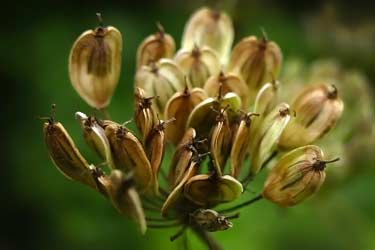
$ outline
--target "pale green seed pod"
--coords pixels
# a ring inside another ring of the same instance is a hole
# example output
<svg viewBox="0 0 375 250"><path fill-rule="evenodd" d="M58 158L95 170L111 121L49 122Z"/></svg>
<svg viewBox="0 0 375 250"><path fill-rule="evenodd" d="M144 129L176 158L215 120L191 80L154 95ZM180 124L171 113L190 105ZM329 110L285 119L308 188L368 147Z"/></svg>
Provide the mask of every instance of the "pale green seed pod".
<svg viewBox="0 0 375 250"><path fill-rule="evenodd" d="M255 99L254 106L254 112L260 114L264 116L268 114L277 104L278 98L278 86L280 85L279 81L273 80L271 82L264 84L260 90L258 92Z"/></svg>
<svg viewBox="0 0 375 250"><path fill-rule="evenodd" d="M344 108L344 104L338 95L337 89L334 85L324 84L316 84L305 87L292 104L292 109L296 112L296 116L288 125L282 134L279 145L282 149L290 149L309 144L315 141L323 136L334 127L339 118L340 118Z"/></svg>
<svg viewBox="0 0 375 250"><path fill-rule="evenodd" d="M183 90L184 86L184 78L183 74L176 64L172 60L168 59L161 59L156 63L152 63L147 66L142 66L137 72L135 78L135 86L144 89L146 96L156 96L154 104L155 111L161 116L165 115L164 114L164 110L165 106L170 98L177 92Z"/></svg>
<svg viewBox="0 0 375 250"><path fill-rule="evenodd" d="M231 147L232 137L232 133L231 129L225 109L221 109L219 114L217 114L216 118L216 122L212 129L210 140L210 153L215 170L218 176L222 176L225 166L227 160L230 153Z"/></svg>
<svg viewBox="0 0 375 250"><path fill-rule="evenodd" d="M189 115L196 106L207 98L206 94L201 88L197 88L189 89L186 85L184 91L176 93L173 95L166 105L164 115L165 119L170 119L175 118L175 121L167 126L166 131L166 139L176 145L180 142L185 132Z"/></svg>
<svg viewBox="0 0 375 250"><path fill-rule="evenodd" d="M290 119L290 114L289 105L285 103L281 103L270 112L262 121L258 128L254 132L254 138L251 144L251 158L250 175L255 176L264 166L264 164L268 162L275 152L277 148L277 144L281 135L283 131L287 125Z"/></svg>
<svg viewBox="0 0 375 250"><path fill-rule="evenodd" d="M233 201L237 198L242 194L243 190L242 184L232 177L228 175L224 175L220 177L216 175L199 174L191 177L185 185L184 190L184 194L186 198L187 198L196 204L204 208L208 208L212 207L221 203L225 203Z"/></svg>
<svg viewBox="0 0 375 250"><path fill-rule="evenodd" d="M137 70L143 65L147 65L152 62L156 62L162 58L172 58L175 52L175 43L173 37L165 32L163 27L158 23L157 24L158 31L156 33L145 38L139 46L137 50Z"/></svg>
<svg viewBox="0 0 375 250"><path fill-rule="evenodd" d="M131 178L125 177L124 173L119 170L112 170L109 178L110 182L109 191L111 201L113 205L118 211L119 213L132 219L138 224L141 232L143 235L147 229L147 225L144 212L142 206L141 200L136 190L133 182Z"/></svg>
<svg viewBox="0 0 375 250"><path fill-rule="evenodd" d="M69 73L71 82L74 88L83 100L87 102L91 106L97 109L103 109L109 104L119 80L121 68L122 46L122 37L120 32L115 28L111 26L106 27L100 26L97 29L86 31L79 36L72 47L69 58Z"/></svg>
<svg viewBox="0 0 375 250"><path fill-rule="evenodd" d="M115 168L112 157L112 154L109 142L105 134L104 130L99 124L95 117L89 117L85 114L81 112L76 112L75 116L77 120L79 120L80 124L82 128L83 136L86 142L92 150L104 160L110 168Z"/></svg>
<svg viewBox="0 0 375 250"><path fill-rule="evenodd" d="M277 204L282 207L286 207L293 206L300 203L318 191L325 179L325 168L327 163L337 161L338 159L330 161L323 161L323 152L318 146L308 145L308 146L300 147L289 152L282 157L272 169L269 173L263 188L263 197Z"/></svg>
<svg viewBox="0 0 375 250"><path fill-rule="evenodd" d="M219 59L214 51L207 47L201 47L195 46L190 50L182 49L178 51L175 57L176 64L177 64L183 73L189 79L189 83L194 87L198 87L203 88L204 85L207 79L213 75L219 74L220 70L220 63Z"/></svg>
<svg viewBox="0 0 375 250"><path fill-rule="evenodd" d="M249 94L250 104L252 104L256 95L261 87L267 82L269 82L273 79L277 79L281 67L282 59L282 54L280 48L275 42L266 40L266 37L258 40L254 35L243 39L233 48L230 61L227 70L229 72L241 76L246 83L249 89Z"/></svg>
<svg viewBox="0 0 375 250"><path fill-rule="evenodd" d="M92 175L90 170L89 165L86 160L81 154L70 136L61 123L53 121L51 117L43 126L43 130L45 142L50 156L57 169L61 171L61 173L69 179L77 181L87 185L92 188L96 189L96 184L95 180Z"/></svg>
<svg viewBox="0 0 375 250"><path fill-rule="evenodd" d="M220 91L222 95L231 92L236 93L241 99L242 104L242 108L247 109L249 105L248 100L248 89L246 84L241 77L233 74L226 74L222 71L217 75L212 76L205 82L204 89L208 95L208 96L213 97L218 96Z"/></svg>
<svg viewBox="0 0 375 250"><path fill-rule="evenodd" d="M225 64L228 60L234 36L234 30L231 18L226 13L204 7L195 11L186 24L185 27L182 39L182 43L181 47L190 51L196 43L200 47L207 46L214 50L218 55L222 64Z"/></svg>
<svg viewBox="0 0 375 250"><path fill-rule="evenodd" d="M199 138L207 138L210 132L212 127L215 123L217 112L214 110L220 110L223 108L227 108L226 111L228 115L230 121L238 117L237 111L241 106L241 100L239 96L233 92L229 92L223 96L219 96L214 98L208 98L203 101L196 106L192 111L189 117L187 124L187 128L193 127L196 131Z"/></svg>
<svg viewBox="0 0 375 250"><path fill-rule="evenodd" d="M213 232L226 230L233 227L233 223L225 216L221 215L217 212L211 209L198 209L191 213L190 216L191 221L199 227L206 231Z"/></svg>

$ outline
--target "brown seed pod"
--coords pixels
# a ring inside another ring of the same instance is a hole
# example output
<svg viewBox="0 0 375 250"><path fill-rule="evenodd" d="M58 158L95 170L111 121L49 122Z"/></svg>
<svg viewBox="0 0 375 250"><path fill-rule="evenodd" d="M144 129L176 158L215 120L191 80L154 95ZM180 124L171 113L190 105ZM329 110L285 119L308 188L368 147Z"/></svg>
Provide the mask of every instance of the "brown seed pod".
<svg viewBox="0 0 375 250"><path fill-rule="evenodd" d="M79 36L72 47L69 58L69 73L71 82L74 88L80 96L83 99L91 106L98 109L103 109L108 105L118 83L121 69L122 43L122 37L120 32L115 28L111 26L105 27L101 25L95 29L86 31Z"/></svg>
<svg viewBox="0 0 375 250"><path fill-rule="evenodd" d="M166 33L160 23L157 23L157 29L158 29L156 33L145 38L139 46L137 50L137 70L143 65L147 65L151 62L156 62L162 58L171 58L175 52L175 44L174 40L172 36Z"/></svg>
<svg viewBox="0 0 375 250"><path fill-rule="evenodd" d="M285 103L281 103L270 112L261 122L259 126L254 132L254 138L251 142L250 149L251 160L250 173L251 176L255 176L264 166L264 165L273 155L277 148L277 144L281 135L281 134L287 125L290 119L290 112L289 105ZM249 132L252 133L253 129Z"/></svg>
<svg viewBox="0 0 375 250"><path fill-rule="evenodd" d="M169 59L160 59L158 62L143 66L138 69L135 78L135 86L143 89L146 96L155 96L154 108L156 112L160 115L164 115L164 110L165 106L170 98L177 92L183 90L184 86L184 78L183 74L175 62Z"/></svg>
<svg viewBox="0 0 375 250"><path fill-rule="evenodd" d="M198 160L192 160L188 168L186 170L183 177L176 187L171 191L164 203L161 209L161 213L164 217L168 216L168 213L171 208L175 207L178 203L183 197L184 186L186 182L196 174L200 165L200 161Z"/></svg>
<svg viewBox="0 0 375 250"><path fill-rule="evenodd" d="M110 143L114 162L115 166L119 169L126 172L132 171L134 174L134 179L138 190L142 193L146 192L147 193L151 192L150 188L152 187L153 177L151 165L141 143L127 128L113 124L105 126L105 132L108 139Z"/></svg>
<svg viewBox="0 0 375 250"><path fill-rule="evenodd" d="M225 74L222 70L218 75L214 75L209 78L206 82L204 86L204 90L205 90L208 96L213 97L218 96L220 90L223 95L230 92L234 92L241 98L242 108L247 109L249 105L248 100L248 88L246 84L242 79L242 78L236 75L232 74Z"/></svg>
<svg viewBox="0 0 375 250"><path fill-rule="evenodd" d="M217 175L221 176L224 170L225 165L231 149L232 135L231 127L230 127L227 115L225 109L222 109L216 118L216 123L213 128L211 133L210 142L210 152L213 162L214 167Z"/></svg>
<svg viewBox="0 0 375 250"><path fill-rule="evenodd" d="M161 165L164 153L165 141L165 129L167 124L174 121L174 119L167 121L159 120L159 122L153 129L146 140L145 145L146 153L149 160L150 161L153 174L153 184L154 192L157 196L159 194L158 175Z"/></svg>
<svg viewBox="0 0 375 250"><path fill-rule="evenodd" d="M154 127L157 121L156 120L157 116L155 111L152 105L152 99L155 97L150 97L146 98L145 95L144 90L136 86L135 91L135 101L134 120L138 129L140 132L142 136L143 140L142 140L144 145L145 145L145 141Z"/></svg>
<svg viewBox="0 0 375 250"><path fill-rule="evenodd" d="M258 116L259 114L249 112L242 115L240 123L234 134L233 139L232 147L230 155L231 165L231 176L237 178L240 174L240 172L246 157L249 153L250 147L250 141L252 140L251 129L252 120L251 119L252 116Z"/></svg>
<svg viewBox="0 0 375 250"><path fill-rule="evenodd" d="M128 217L136 221L140 228L141 233L143 234L147 231L147 226L145 217L140 198L136 190L132 179L125 176L123 172L119 170L112 170L111 174L109 178L111 184L109 190L110 198L114 207L118 210L119 213Z"/></svg>
<svg viewBox="0 0 375 250"><path fill-rule="evenodd" d="M279 146L283 149L290 149L309 144L315 141L323 136L334 127L339 118L340 118L344 108L344 104L338 95L338 91L334 85L326 84L316 84L305 87L292 104L292 108L296 113L296 118L291 120L291 121L285 129L280 139Z"/></svg>
<svg viewBox="0 0 375 250"><path fill-rule="evenodd" d="M80 112L76 112L75 116L79 121L82 128L84 138L89 147L104 160L110 168L115 168L112 157L112 153L111 151L109 142L105 134L104 130L99 124L98 120L94 117L87 117L84 113Z"/></svg>
<svg viewBox="0 0 375 250"><path fill-rule="evenodd" d="M61 123L53 121L51 117L47 122L44 123L43 128L44 137L47 148L51 158L55 165L67 178L80 182L89 186L96 189L96 183L92 175L87 162L81 154L70 136Z"/></svg>
<svg viewBox="0 0 375 250"><path fill-rule="evenodd" d="M220 63L219 59L214 51L207 47L201 48L196 46L190 50L182 49L178 51L175 57L176 64L177 64L183 73L189 79L189 83L194 87L198 87L203 88L204 85L207 79L213 75L217 75L220 70Z"/></svg>
<svg viewBox="0 0 375 250"><path fill-rule="evenodd" d="M241 40L233 49L227 71L242 77L246 83L249 89L249 96L250 104L252 104L256 95L263 84L272 80L272 78L277 78L280 70L282 59L282 54L280 48L275 42L269 41L264 37L258 40L254 35Z"/></svg>
<svg viewBox="0 0 375 250"><path fill-rule="evenodd" d="M177 147L173 155L169 168L169 173L168 178L170 186L174 187L180 183L186 171L190 164L190 162L193 157L194 153L196 153L196 150L194 146L194 141L196 136L196 132L194 128L189 128L185 133L184 137L182 138L180 143Z"/></svg>
<svg viewBox="0 0 375 250"><path fill-rule="evenodd" d="M293 206L303 201L318 191L325 179L325 173L324 171L327 163L333 162L338 160L327 161L323 160L323 151L318 147L313 145L309 145L292 150L284 155L272 169L268 175L263 190L263 197L277 204L282 207L286 207Z"/></svg>
<svg viewBox="0 0 375 250"><path fill-rule="evenodd" d="M180 142L185 132L187 122L189 115L194 108L200 103L207 98L206 93L202 89L198 88L189 89L187 84L183 92L179 92L173 95L166 105L164 117L167 119L175 118L174 122L168 125L166 129L166 139L176 145Z"/></svg>
<svg viewBox="0 0 375 250"><path fill-rule="evenodd" d="M196 43L199 47L207 46L214 50L218 55L222 64L227 62L231 47L233 42L234 32L232 21L230 17L226 13L204 7L199 9L195 12L193 14L186 23L182 39L182 43L181 47L188 50L193 48Z"/></svg>
<svg viewBox="0 0 375 250"><path fill-rule="evenodd" d="M201 174L200 175L196 175L190 178L185 185L184 190L184 195L190 200L196 204L204 208L212 207L221 203L231 202L237 198L242 194L243 190L242 184L232 177L228 175L221 176Z"/></svg>

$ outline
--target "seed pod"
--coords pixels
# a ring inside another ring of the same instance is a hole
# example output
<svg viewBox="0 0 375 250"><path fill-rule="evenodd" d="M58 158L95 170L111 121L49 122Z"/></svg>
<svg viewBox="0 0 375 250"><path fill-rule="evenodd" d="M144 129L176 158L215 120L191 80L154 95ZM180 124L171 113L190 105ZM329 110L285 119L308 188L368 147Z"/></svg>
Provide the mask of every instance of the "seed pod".
<svg viewBox="0 0 375 250"><path fill-rule="evenodd" d="M230 17L226 13L204 7L197 10L190 18L186 24L183 35L182 39L182 43L181 47L188 50L193 48L196 43L200 47L207 46L214 50L218 55L220 59L223 64L227 62L232 44L233 43L234 31L232 21Z"/></svg>
<svg viewBox="0 0 375 250"><path fill-rule="evenodd" d="M75 144L70 136L61 123L53 121L51 117L43 126L43 131L46 145L51 158L57 168L69 179L77 181L96 189L96 184L94 179L91 174L88 163L87 162L78 150Z"/></svg>
<svg viewBox="0 0 375 250"><path fill-rule="evenodd" d="M249 104L248 101L248 89L246 84L241 78L236 75L232 74L226 74L222 71L217 75L212 76L205 82L204 89L208 95L208 96L213 97L218 95L221 90L221 94L225 94L229 92L233 92L237 94L241 99L242 104L242 108L248 109L247 108Z"/></svg>
<svg viewBox="0 0 375 250"><path fill-rule="evenodd" d="M241 76L246 83L249 89L249 96L250 104L252 104L256 95L263 84L272 80L272 77L277 78L281 67L282 57L281 51L279 47L275 42L269 41L264 37L259 40L254 36L250 36L241 40L233 49L228 67L228 72Z"/></svg>
<svg viewBox="0 0 375 250"><path fill-rule="evenodd" d="M147 65L151 62L156 62L162 58L171 58L175 52L175 43L173 37L165 32L163 27L157 22L157 27L158 31L156 33L145 38L139 46L137 50L137 70L143 65Z"/></svg>
<svg viewBox="0 0 375 250"><path fill-rule="evenodd" d="M145 95L144 90L136 86L135 91L135 105L134 118L136 125L138 129L141 133L143 140L143 144L145 144L145 140L149 135L151 131L154 127L156 123L156 114L154 109L152 105L152 99L155 97L150 97L146 98Z"/></svg>
<svg viewBox="0 0 375 250"><path fill-rule="evenodd" d="M104 173L102 169L98 167L91 164L89 167L89 168L94 179L96 183L96 187L97 191L101 193L105 198L110 198L110 193L113 187L112 188L112 183L109 177Z"/></svg>
<svg viewBox="0 0 375 250"><path fill-rule="evenodd" d="M252 141L252 136L250 132L251 130L251 126L252 122L251 117L259 114L251 113L246 113L241 116L241 120L239 125L234 135L232 147L230 155L231 165L231 174L235 179L239 176L243 163L246 157L249 153L250 148L249 147L251 139Z"/></svg>
<svg viewBox="0 0 375 250"><path fill-rule="evenodd" d="M278 91L279 81L273 80L271 82L264 84L257 94L255 99L254 108L254 112L262 115L265 116L277 105L277 97Z"/></svg>
<svg viewBox="0 0 375 250"><path fill-rule="evenodd" d="M156 96L154 109L160 115L164 115L164 108L169 99L177 92L183 90L184 83L184 79L183 75L181 71L173 61L168 59L161 59L156 63L152 63L147 66L142 66L137 72L135 78L135 86L142 88L147 96Z"/></svg>
<svg viewBox="0 0 375 250"><path fill-rule="evenodd" d="M344 108L343 101L338 96L337 90L334 85L324 84L317 84L306 87L302 91L293 102L292 107L296 113L296 118L291 120L290 124L287 126L280 139L279 146L284 149L290 149L312 143L326 134L336 123L341 116Z"/></svg>
<svg viewBox="0 0 375 250"><path fill-rule="evenodd" d="M186 127L187 122L189 115L194 108L206 98L206 94L201 88L196 88L190 89L186 86L184 92L175 93L168 102L165 108L165 119L175 118L175 122L171 123L166 129L166 139L176 145L180 142L184 134Z"/></svg>
<svg viewBox="0 0 375 250"><path fill-rule="evenodd" d="M198 136L198 138L207 138L210 132L212 127L215 123L217 114L214 110L220 110L223 108L227 107L226 112L227 112L229 121L231 121L238 116L236 111L241 107L241 100L237 94L230 92L223 96L219 96L215 98L208 98L203 101L196 106L192 111L189 116L187 124L187 128L191 127L195 128Z"/></svg>
<svg viewBox="0 0 375 250"><path fill-rule="evenodd" d="M98 123L95 117L87 117L87 115L81 112L76 112L75 116L79 121L82 128L84 138L86 142L93 151L101 157L101 159L105 160L110 168L115 168L112 158L112 155L109 142L105 134L104 130Z"/></svg>
<svg viewBox="0 0 375 250"><path fill-rule="evenodd" d="M191 177L185 185L184 190L184 195L190 200L196 204L204 208L212 207L221 203L231 202L237 198L242 194L243 190L242 184L232 177L228 175L221 176L201 174Z"/></svg>
<svg viewBox="0 0 375 250"><path fill-rule="evenodd" d="M323 152L318 146L309 145L292 150L284 155L272 169L269 173L263 188L263 197L277 204L282 207L286 207L293 206L300 203L313 194L317 192L324 181L325 177L325 171L326 163L337 161L338 159L330 161L323 161Z"/></svg>
<svg viewBox="0 0 375 250"><path fill-rule="evenodd" d="M150 133L145 143L146 153L149 160L150 161L153 174L153 182L154 194L157 195L159 194L158 175L164 153L165 141L165 128L168 123L175 120L165 121L160 120L159 122Z"/></svg>
<svg viewBox="0 0 375 250"><path fill-rule="evenodd" d="M232 227L233 225L228 218L211 209L198 209L189 215L192 222L202 229L210 232L221 231L226 230Z"/></svg>
<svg viewBox="0 0 375 250"><path fill-rule="evenodd" d="M116 87L120 76L121 67L122 45L122 37L120 32L112 26L104 27L101 25L93 30L88 30L81 34L75 42L71 50L69 58L69 71L71 83L79 95L83 99L91 106L98 109L103 109L108 105Z"/></svg>
<svg viewBox="0 0 375 250"><path fill-rule="evenodd" d="M187 181L196 174L200 164L200 160L192 160L189 166L186 171L185 170L184 176L180 182L178 184L170 193L164 203L161 209L161 212L162 216L166 217L167 216L170 209L171 208L175 207L178 203L183 197L184 186Z"/></svg>
<svg viewBox="0 0 375 250"><path fill-rule="evenodd" d="M124 176L123 172L119 170L112 170L110 177L111 186L110 193L110 198L114 207L117 209L120 214L127 216L137 222L140 228L141 233L143 234L147 231L147 226L145 217L140 198L134 186L132 179Z"/></svg>
<svg viewBox="0 0 375 250"><path fill-rule="evenodd" d="M210 151L213 162L216 172L217 176L222 176L226 162L230 152L232 139L232 134L227 115L225 109L222 109L216 118L216 123L212 130L211 134L210 143Z"/></svg>
<svg viewBox="0 0 375 250"><path fill-rule="evenodd" d="M276 151L276 147L281 134L287 125L290 119L289 105L285 103L281 103L263 119L258 129L254 133L255 137L251 144L251 160L250 175L253 176L259 172L266 162L268 162Z"/></svg>
<svg viewBox="0 0 375 250"><path fill-rule="evenodd" d="M189 166L194 153L196 153L196 149L194 147L194 140L196 136L196 132L194 128L189 128L185 133L184 137L182 138L180 143L177 147L172 158L169 168L169 172L168 179L171 186L174 187L181 181L185 174L186 170Z"/></svg>
<svg viewBox="0 0 375 250"><path fill-rule="evenodd" d="M105 127L105 132L108 139L110 143L113 154L113 158L116 168L126 172L133 171L134 173L134 179L138 189L142 193L149 192L153 182L153 177L151 165L143 148L142 145L136 137L127 129L125 127L112 124Z"/></svg>
<svg viewBox="0 0 375 250"><path fill-rule="evenodd" d="M209 77L213 75L217 75L220 71L220 63L219 59L214 51L207 47L202 48L195 46L190 50L182 49L177 52L175 59L176 63L179 67L183 73L189 80L190 84L194 87L198 87L203 88L206 81Z"/></svg>

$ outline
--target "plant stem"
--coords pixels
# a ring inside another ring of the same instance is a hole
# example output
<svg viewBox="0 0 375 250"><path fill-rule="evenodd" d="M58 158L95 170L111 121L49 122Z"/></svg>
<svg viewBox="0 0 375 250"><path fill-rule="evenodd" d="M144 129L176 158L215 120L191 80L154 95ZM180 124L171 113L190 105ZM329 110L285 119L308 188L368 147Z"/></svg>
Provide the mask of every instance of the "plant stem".
<svg viewBox="0 0 375 250"><path fill-rule="evenodd" d="M259 195L249 200L235 206L227 209L221 210L220 209L219 213L227 213L235 211L241 208L249 205L253 203L262 199L263 198L262 194Z"/></svg>
<svg viewBox="0 0 375 250"><path fill-rule="evenodd" d="M201 229L197 227L193 227L193 230L197 235L209 248L209 250L222 250L222 248L218 243L208 232Z"/></svg>
<svg viewBox="0 0 375 250"><path fill-rule="evenodd" d="M109 120L110 120L110 116L109 113L106 108L103 108L99 110L103 115L104 119Z"/></svg>

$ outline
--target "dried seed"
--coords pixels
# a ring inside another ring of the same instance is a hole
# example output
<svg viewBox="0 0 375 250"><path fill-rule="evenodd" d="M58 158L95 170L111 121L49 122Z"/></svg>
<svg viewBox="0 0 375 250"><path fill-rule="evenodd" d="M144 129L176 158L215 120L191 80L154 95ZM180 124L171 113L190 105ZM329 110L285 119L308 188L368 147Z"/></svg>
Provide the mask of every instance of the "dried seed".
<svg viewBox="0 0 375 250"><path fill-rule="evenodd" d="M111 186L110 193L110 198L114 207L117 209L120 214L127 216L137 222L140 228L141 233L143 234L147 231L147 226L145 217L140 198L134 186L132 179L125 177L124 173L119 170L112 170L110 177Z"/></svg>
<svg viewBox="0 0 375 250"><path fill-rule="evenodd" d="M233 25L230 17L226 13L204 7L199 9L191 16L186 24L183 35L182 40L182 45L181 47L188 50L193 48L196 43L199 47L207 46L214 50L218 55L222 63L226 63L228 59L230 51L233 41L234 34Z"/></svg>
<svg viewBox="0 0 375 250"><path fill-rule="evenodd" d="M80 182L89 186L96 189L96 184L94 179L91 174L88 163L81 154L70 136L61 123L53 121L52 118L47 122L43 124L43 131L46 145L51 158L55 165L67 178Z"/></svg>
<svg viewBox="0 0 375 250"><path fill-rule="evenodd" d="M287 125L290 119L289 105L285 103L281 103L263 119L259 127L254 133L255 136L253 141L251 143L251 160L250 175L254 176L260 171L263 166L270 158L276 150L276 147L281 134Z"/></svg>
<svg viewBox="0 0 375 250"><path fill-rule="evenodd" d="M79 36L72 47L69 58L69 71L71 83L79 95L91 106L98 109L103 109L108 105L118 83L121 69L122 43L122 37L120 32L115 28L111 26L106 27L100 26L95 29L86 31Z"/></svg>
<svg viewBox="0 0 375 250"><path fill-rule="evenodd" d="M176 64L177 64L183 73L189 80L190 84L194 87L198 87L203 88L204 85L207 79L213 75L217 75L220 70L220 64L219 59L214 51L207 47L200 48L197 46L190 50L182 49L178 51L175 57Z"/></svg>
<svg viewBox="0 0 375 250"><path fill-rule="evenodd" d="M155 97L150 97L146 98L145 95L144 90L136 86L135 91L135 105L134 118L136 125L138 129L141 133L143 140L142 140L144 145L145 145L145 141L148 137L151 131L154 127L157 121L156 120L156 113L152 105L152 99Z"/></svg>
<svg viewBox="0 0 375 250"><path fill-rule="evenodd" d="M165 119L175 118L175 122L171 123L166 129L166 139L176 145L180 142L185 132L187 122L189 115L194 108L200 103L207 98L205 93L201 88L196 88L190 89L186 86L184 91L174 94L168 102L165 109Z"/></svg>
<svg viewBox="0 0 375 250"><path fill-rule="evenodd" d="M156 33L145 38L139 46L137 50L137 70L143 65L147 65L152 62L156 62L162 58L171 58L175 52L175 43L173 37L165 32L163 27L158 23L157 24L158 31Z"/></svg>
<svg viewBox="0 0 375 250"><path fill-rule="evenodd" d="M243 188L240 182L228 175L221 176L221 177L215 175L199 174L201 175L196 175L190 178L185 185L184 189L184 193L185 197L201 207L206 208L212 207L221 203L225 203L233 201L241 195L243 191Z"/></svg>
<svg viewBox="0 0 375 250"><path fill-rule="evenodd" d="M250 36L241 40L233 49L228 67L228 71L242 77L246 83L249 89L249 94L250 104L253 103L256 94L263 84L272 80L272 78L277 78L280 70L282 60L282 56L280 48L275 42L269 41L264 37L259 40L254 36Z"/></svg>
<svg viewBox="0 0 375 250"><path fill-rule="evenodd" d="M263 197L277 204L282 207L292 206L302 202L313 194L317 192L324 181L325 177L325 173L324 171L327 163L337 161L338 159L330 161L323 161L323 151L317 146L310 145L295 149L284 155L272 169L268 175L263 190Z"/></svg>
<svg viewBox="0 0 375 250"><path fill-rule="evenodd" d="M296 118L291 120L290 124L285 129L280 139L279 146L284 149L290 149L312 143L323 136L334 127L339 118L340 118L344 108L343 101L338 96L337 90L334 85L324 84L316 84L304 88L293 103L292 106L296 113Z"/></svg>
<svg viewBox="0 0 375 250"><path fill-rule="evenodd" d="M251 127L252 122L251 117L260 114L250 113L246 113L241 116L241 120L239 125L234 135L232 147L230 155L231 165L231 175L236 179L239 175L245 159L248 154L250 149L249 145L253 135L250 133Z"/></svg>
<svg viewBox="0 0 375 250"><path fill-rule="evenodd" d="M221 94L225 94L231 92L236 93L241 99L242 104L242 108L246 109L249 105L248 100L248 88L246 84L242 79L242 78L236 75L232 74L225 74L222 70L218 75L214 75L209 78L204 85L204 89L208 95L208 96L213 97L218 96L221 90Z"/></svg>
<svg viewBox="0 0 375 250"><path fill-rule="evenodd" d="M142 193L150 193L153 181L153 177L151 165L144 150L142 145L139 141L129 130L122 126L112 124L105 127L105 132L108 139L110 143L113 154L113 158L116 168L128 173L130 171L134 172L134 179L138 189Z"/></svg>
<svg viewBox="0 0 375 250"><path fill-rule="evenodd" d="M80 112L76 112L75 116L79 121L82 128L84 138L86 142L92 150L96 153L107 163L110 168L115 168L112 157L112 153L111 151L109 142L105 134L104 130L98 123L95 117L88 117L84 113Z"/></svg>
<svg viewBox="0 0 375 250"><path fill-rule="evenodd" d="M156 96L154 110L160 115L164 115L164 110L165 106L170 98L177 92L183 90L184 86L184 79L183 74L173 60L167 59L162 59L157 62L149 64L148 66L143 66L138 69L135 78L135 86L144 89L145 95L150 96Z"/></svg>

